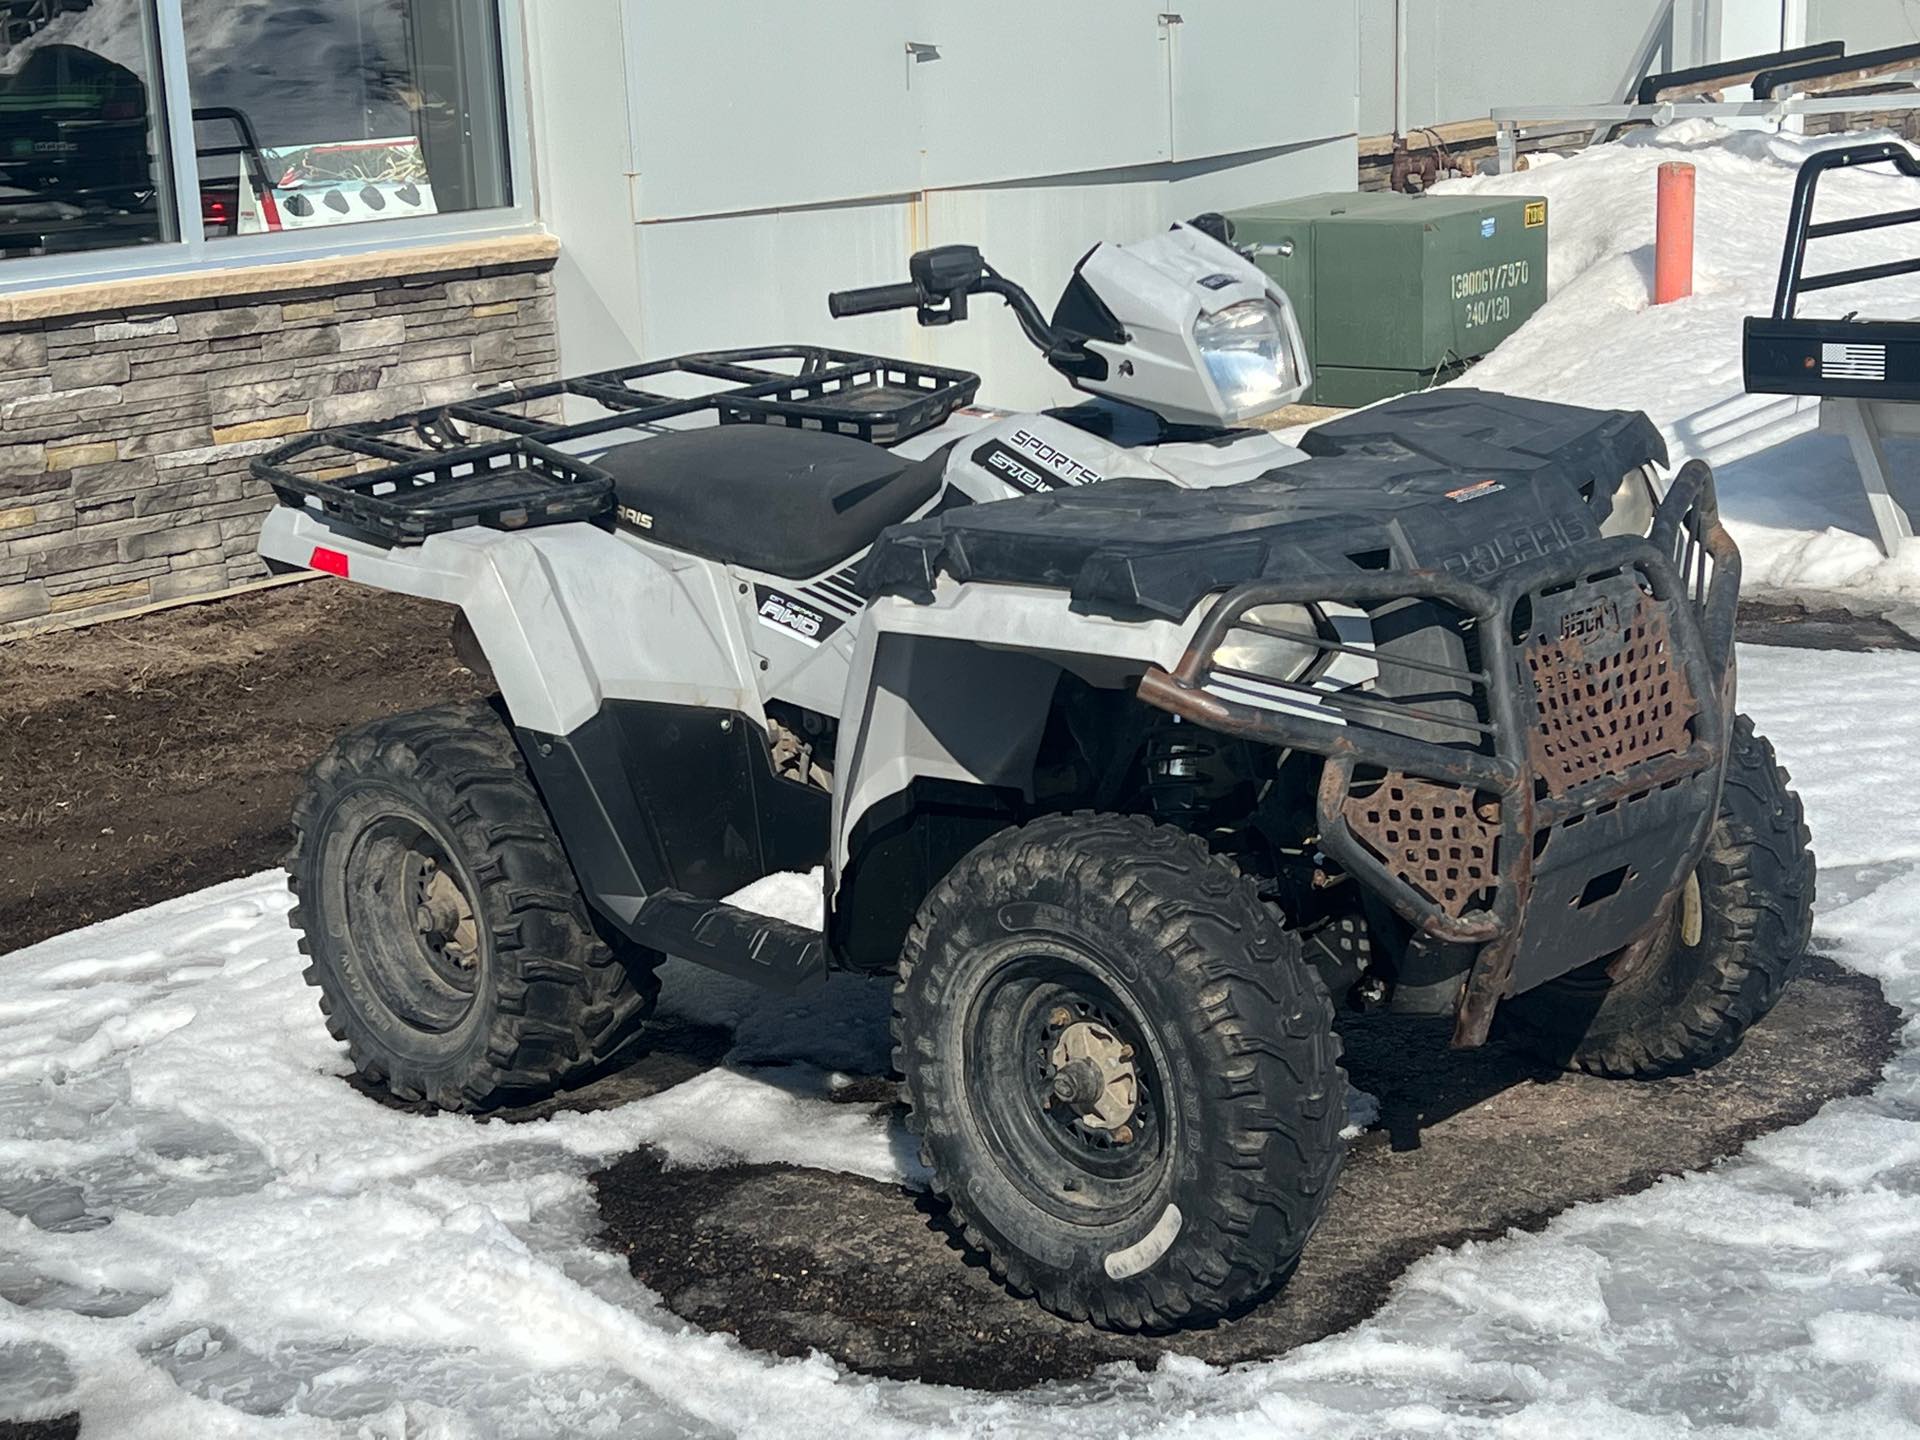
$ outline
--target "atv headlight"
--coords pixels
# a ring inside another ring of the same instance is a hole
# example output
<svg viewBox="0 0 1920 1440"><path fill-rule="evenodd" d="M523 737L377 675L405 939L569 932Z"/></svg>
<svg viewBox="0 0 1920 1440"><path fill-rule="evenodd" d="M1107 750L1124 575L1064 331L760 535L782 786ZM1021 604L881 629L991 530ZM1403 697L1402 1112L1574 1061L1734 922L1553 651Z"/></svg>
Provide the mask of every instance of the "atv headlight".
<svg viewBox="0 0 1920 1440"><path fill-rule="evenodd" d="M1270 604L1250 608L1227 633L1211 658L1214 666L1273 681L1294 681L1303 677L1323 651L1312 639L1318 634L1314 618L1306 606L1297 604Z"/></svg>
<svg viewBox="0 0 1920 1440"><path fill-rule="evenodd" d="M1194 338L1207 373L1222 399L1222 421L1230 423L1285 405L1299 385L1299 366L1280 307L1269 297L1234 304L1212 315L1202 314L1195 325Z"/></svg>

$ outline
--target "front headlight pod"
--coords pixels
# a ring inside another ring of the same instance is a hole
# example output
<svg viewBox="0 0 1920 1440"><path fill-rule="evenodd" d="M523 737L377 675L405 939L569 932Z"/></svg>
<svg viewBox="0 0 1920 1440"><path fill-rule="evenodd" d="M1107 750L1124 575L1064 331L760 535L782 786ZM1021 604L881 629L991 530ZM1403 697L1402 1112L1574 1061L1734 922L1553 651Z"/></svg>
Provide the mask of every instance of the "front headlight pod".
<svg viewBox="0 0 1920 1440"><path fill-rule="evenodd" d="M1284 405L1299 386L1299 367L1280 308L1269 297L1235 304L1211 315L1202 314L1195 324L1194 338L1208 375L1221 396L1223 421L1230 424Z"/></svg>

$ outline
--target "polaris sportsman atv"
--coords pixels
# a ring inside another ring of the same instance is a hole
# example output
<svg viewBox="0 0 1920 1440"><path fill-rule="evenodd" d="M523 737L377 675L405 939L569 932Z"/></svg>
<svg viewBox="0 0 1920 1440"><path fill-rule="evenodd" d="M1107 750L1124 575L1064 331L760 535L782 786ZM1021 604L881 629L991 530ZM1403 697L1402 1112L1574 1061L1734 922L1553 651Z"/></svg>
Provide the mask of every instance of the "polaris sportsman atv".
<svg viewBox="0 0 1920 1440"><path fill-rule="evenodd" d="M1297 397L1309 376L1288 300L1232 248L1187 225L1088 253L1051 318L965 246L916 254L910 281L832 296L837 316L904 306L941 325L993 294L1089 402L1030 415L975 408L976 376L913 362L807 347L687 355L301 439L258 465L282 498L260 542L268 559L459 606L456 645L499 698L377 722L346 736L314 768L294 813L293 918L329 1025L363 1076L402 1097L465 1110L552 1090L618 1061L639 1043L663 954L792 990L839 970L895 975L895 1065L950 1221L1012 1287L1063 1314L1126 1330L1208 1320L1250 1303L1289 1275L1334 1185L1346 1109L1332 1002L1451 1017L1457 1044L1479 1046L1495 1027L1529 1053L1602 1075L1652 1076L1716 1062L1771 1007L1808 937L1813 868L1800 807L1765 740L1734 710L1733 623L1740 565L1699 462L1662 482L1663 442L1646 418L1455 390L1412 396L1319 426L1296 448L1241 424ZM825 870L825 933L738 909L727 898L760 876L818 866Z"/></svg>

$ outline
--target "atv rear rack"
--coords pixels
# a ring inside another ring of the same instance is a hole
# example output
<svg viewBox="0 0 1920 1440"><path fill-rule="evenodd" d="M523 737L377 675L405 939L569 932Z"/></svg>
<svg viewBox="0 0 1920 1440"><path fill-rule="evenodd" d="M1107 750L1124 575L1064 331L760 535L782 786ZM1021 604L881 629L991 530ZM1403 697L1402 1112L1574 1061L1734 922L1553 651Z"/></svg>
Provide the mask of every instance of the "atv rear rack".
<svg viewBox="0 0 1920 1440"><path fill-rule="evenodd" d="M415 544L436 533L474 525L510 529L607 517L613 506L613 479L581 453L629 432L657 433L674 422L710 414L718 424L756 423L822 431L888 447L935 427L976 396L980 377L968 372L823 347L783 346L694 353L536 385L505 387L474 398L378 421L313 432L254 460L251 470L290 507L319 512L380 543ZM571 424L552 417L568 399L589 402L605 413Z"/></svg>

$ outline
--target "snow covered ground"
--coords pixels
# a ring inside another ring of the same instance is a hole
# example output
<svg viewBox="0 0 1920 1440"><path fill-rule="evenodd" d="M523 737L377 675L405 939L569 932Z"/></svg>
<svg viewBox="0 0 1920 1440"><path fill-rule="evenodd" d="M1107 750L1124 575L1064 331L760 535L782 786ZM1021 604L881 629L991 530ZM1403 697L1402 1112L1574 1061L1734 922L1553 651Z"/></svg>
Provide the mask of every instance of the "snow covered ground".
<svg viewBox="0 0 1920 1440"><path fill-rule="evenodd" d="M1887 136L1803 137L1724 129L1696 120L1628 135L1622 141L1515 174L1451 182L1437 188L1449 193L1544 194L1550 201L1549 302L1460 383L1580 404L1645 410L1664 429L1675 458L1704 457L1717 468L1723 513L1746 557L1745 593L1790 592L1869 611L1904 610L1920 603L1920 540L1889 560L1880 555L1859 480L1842 439L1812 433L1818 407L1796 397L1746 396L1741 373L1741 321L1771 311L1794 179L1800 162L1815 149ZM1697 167L1695 295L1669 306L1652 307L1655 169L1670 159ZM1820 183L1817 219L1915 207L1920 184L1881 168L1831 174ZM1802 300L1800 315L1920 317L1920 275L1817 293ZM1809 274L1913 255L1918 231L1904 227L1812 241ZM1897 441L1889 448L1896 495L1920 516L1920 445Z"/></svg>
<svg viewBox="0 0 1920 1440"><path fill-rule="evenodd" d="M1718 1169L1564 1215L1542 1232L1435 1254L1416 1263L1372 1321L1278 1360L1220 1371L1187 1359L1044 1392L1005 1397L864 1379L822 1358L777 1362L685 1326L588 1240L597 1223L584 1174L643 1140L687 1165L743 1156L914 1180L909 1150L880 1109L828 1101L836 1073L884 1067L884 987L840 980L811 1002L774 1001L684 968L668 979L670 1009L735 1028L726 1065L621 1109L515 1126L397 1113L351 1090L300 976L278 875L233 882L0 959L0 1419L81 1411L87 1437L478 1437L1055 1433L1376 1436L1920 1435L1920 1024L1873 1096L1834 1103L1810 1124L1763 1139ZM1886 720L1920 712L1920 657L1747 649L1741 657L1744 702L1776 740L1809 806L1822 865L1818 943L1878 978L1911 1018L1920 1008L1920 795L1911 784L1911 730ZM819 902L798 877L777 877L754 899L801 919Z"/></svg>

